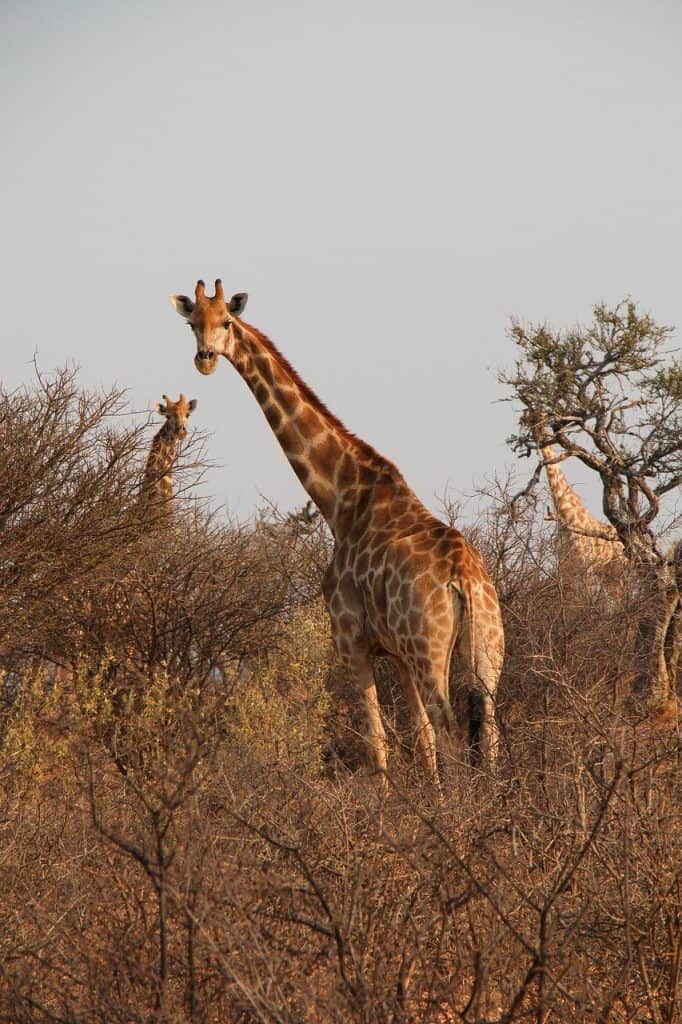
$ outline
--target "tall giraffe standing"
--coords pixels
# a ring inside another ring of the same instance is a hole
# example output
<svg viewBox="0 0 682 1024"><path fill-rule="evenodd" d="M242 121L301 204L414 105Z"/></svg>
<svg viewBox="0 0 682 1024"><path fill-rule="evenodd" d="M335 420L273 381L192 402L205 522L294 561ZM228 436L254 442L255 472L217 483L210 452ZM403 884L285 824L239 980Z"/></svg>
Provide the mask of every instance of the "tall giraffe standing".
<svg viewBox="0 0 682 1024"><path fill-rule="evenodd" d="M203 281L196 284L195 301L181 294L170 300L194 332L197 348L194 363L203 375L215 372L220 354L226 357L241 375L259 403L292 468L328 524L334 538L334 553L322 586L340 659L364 699L369 753L377 771L385 773L387 762L386 734L381 719L372 664L373 656L382 653L394 657L415 728L418 746L427 771L438 786L435 729L456 725L449 697L450 664L454 655L466 668L482 714L479 737L482 754L492 761L497 753L498 737L494 715L494 700L503 659L504 639L498 597L478 551L457 531L439 522L416 497L395 465L353 434L327 409L270 340L240 319L248 295L238 292L226 303L221 280L215 281L215 296L207 297Z"/></svg>
<svg viewBox="0 0 682 1024"><path fill-rule="evenodd" d="M164 418L164 422L153 438L146 463L140 490L141 500L145 503L151 503L163 507L168 513L172 512L171 502L173 497L173 468L177 455L179 442L186 437L188 419L192 411L196 408L197 402L193 399L188 401L181 392L177 402L173 402L166 394L162 396L164 402L156 404L155 408Z"/></svg>

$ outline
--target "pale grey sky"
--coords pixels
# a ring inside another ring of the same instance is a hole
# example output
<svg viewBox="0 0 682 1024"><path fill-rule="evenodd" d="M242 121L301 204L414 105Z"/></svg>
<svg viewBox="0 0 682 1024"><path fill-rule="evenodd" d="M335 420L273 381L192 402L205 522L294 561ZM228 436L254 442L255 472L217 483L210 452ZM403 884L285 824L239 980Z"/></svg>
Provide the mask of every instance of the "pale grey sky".
<svg viewBox="0 0 682 1024"><path fill-rule="evenodd" d="M515 461L504 442L514 423L495 374L515 356L505 333L509 315L563 325L588 320L593 302L633 296L661 322L682 326L679 249L682 238L682 7L678 0L619 3L350 0L343 4L256 0L246 3L4 1L0 15L0 73L4 151L0 169L0 266L5 294L1 376L6 388L30 379L33 352L44 370L76 360L83 385L125 385L137 409L151 408L163 392L199 398L195 424L211 432L209 455L220 464L207 481L214 500L246 519L264 494L285 509L304 503L303 494L251 394L226 362L212 378L201 378L192 365L194 344L166 298L172 292L191 292L197 277L251 293L246 317L274 340L327 405L352 429L397 463L418 494L432 507L448 483L456 494Z"/></svg>

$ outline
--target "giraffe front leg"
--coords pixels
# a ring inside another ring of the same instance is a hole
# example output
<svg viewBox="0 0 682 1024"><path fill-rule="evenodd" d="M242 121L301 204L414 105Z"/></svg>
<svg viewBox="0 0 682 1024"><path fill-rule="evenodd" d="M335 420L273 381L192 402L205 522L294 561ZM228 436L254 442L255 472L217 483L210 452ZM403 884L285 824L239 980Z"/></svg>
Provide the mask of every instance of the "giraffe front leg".
<svg viewBox="0 0 682 1024"><path fill-rule="evenodd" d="M368 758L373 769L379 777L382 790L387 790L387 767L388 761L386 733L382 721L376 686L370 665L369 674L372 680L364 686L363 672L358 680L364 704L365 716L365 741Z"/></svg>
<svg viewBox="0 0 682 1024"><path fill-rule="evenodd" d="M341 663L349 678L353 697L360 696L364 714L363 733L366 755L373 770L379 777L382 791L387 790L387 739L380 710L369 644L366 637L364 604L354 584L347 573L338 573L336 565L333 561L327 571L323 584L323 593L330 617L333 638Z"/></svg>

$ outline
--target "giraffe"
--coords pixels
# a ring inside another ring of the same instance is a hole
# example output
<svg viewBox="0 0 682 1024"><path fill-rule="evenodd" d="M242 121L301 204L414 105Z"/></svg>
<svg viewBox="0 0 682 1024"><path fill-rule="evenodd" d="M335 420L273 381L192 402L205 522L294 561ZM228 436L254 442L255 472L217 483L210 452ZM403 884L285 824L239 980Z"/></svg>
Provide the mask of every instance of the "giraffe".
<svg viewBox="0 0 682 1024"><path fill-rule="evenodd" d="M266 335L240 318L247 302L247 293L237 293L226 303L222 283L218 278L212 298L206 294L204 282L197 282L194 301L185 295L173 295L171 302L193 331L196 342L195 366L205 376L215 371L220 354L228 359L252 391L297 477L328 524L334 539L333 555L322 585L340 663L364 702L365 740L371 763L386 787L387 741L379 707L372 657L384 653L394 658L412 719L419 753L428 774L439 789L436 735L444 728L457 734L458 724L450 702L449 679L452 658L462 664L469 678L469 733L476 731L482 757L493 763L499 743L494 701L505 647L498 597L479 553L458 531L439 522L415 496L396 466L349 430L330 412Z"/></svg>
<svg viewBox="0 0 682 1024"><path fill-rule="evenodd" d="M547 441L546 430L539 421L531 426L532 434L541 451L556 514L546 516L557 523L557 552L560 560L591 593L601 598L605 594L620 603L627 587L630 601L642 601L642 591L632 590L633 579L627 582L628 559L615 527L592 516L569 484L559 465L563 459ZM651 702L659 718L680 721L680 705L675 693L679 662L682 655L682 540L674 543L664 559L664 569L657 586L653 592L645 589L649 630L640 632L639 637L644 639L644 649L654 651L654 666L648 653L645 668L635 676L635 689L642 690L655 679Z"/></svg>
<svg viewBox="0 0 682 1024"><path fill-rule="evenodd" d="M555 511L546 517L556 522L556 547L560 562L577 572L582 573L587 581L592 582L605 570L624 568L626 563L624 548L614 527L592 516L566 478L560 466L563 459L547 441L540 427L535 427L533 432L541 452Z"/></svg>
<svg viewBox="0 0 682 1024"><path fill-rule="evenodd" d="M155 504L170 513L173 494L173 467L176 459L179 442L186 437L188 418L197 406L197 401L193 399L188 401L181 392L177 402L173 402L166 394L162 396L163 402L156 404L155 408L164 418L164 423L153 437L140 488L140 497L144 505Z"/></svg>
<svg viewBox="0 0 682 1024"><path fill-rule="evenodd" d="M176 403L164 393L161 402L155 403L155 410L165 420L152 439L141 482L137 506L144 526L153 530L170 525L173 520L173 470L180 442L186 437L188 420L197 405L196 399L187 400L181 392ZM148 682L148 667L140 666L139 648L129 631L127 640L123 625L123 641L118 639L113 651L107 650L105 659L96 668L109 688L111 714L101 726L102 736L119 770L127 776L132 766L142 760L141 751L120 750L121 739L127 744L126 721L135 687ZM111 605L115 608L115 619L129 629L139 614L142 622L147 601L141 598L139 569L133 568L117 579L107 605L110 619ZM150 644L146 656L152 653ZM140 626L133 631L139 633Z"/></svg>
<svg viewBox="0 0 682 1024"><path fill-rule="evenodd" d="M153 437L140 486L138 503L145 516L152 511L152 521L157 522L156 516L160 511L170 516L172 512L173 483L172 472L176 457L179 443L186 435L188 418L197 405L196 399L188 402L181 393L178 400L174 402L166 395L162 396L164 402L156 404L155 408L164 418L164 423ZM54 662L54 683L64 693L72 693L77 664ZM87 596L80 613L91 619L93 610L92 596ZM111 679L120 671L121 663L113 660L107 668L107 673ZM129 587L133 574L129 573L117 582L122 589ZM80 624L78 630L79 645L83 647L84 629ZM72 597L64 594L64 602L72 603ZM113 730L114 723L110 723Z"/></svg>

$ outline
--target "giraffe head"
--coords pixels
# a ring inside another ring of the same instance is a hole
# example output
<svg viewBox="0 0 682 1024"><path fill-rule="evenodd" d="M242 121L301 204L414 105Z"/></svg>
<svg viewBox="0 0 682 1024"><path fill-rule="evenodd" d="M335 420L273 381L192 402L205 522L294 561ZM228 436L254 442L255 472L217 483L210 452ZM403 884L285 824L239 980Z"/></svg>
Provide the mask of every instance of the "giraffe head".
<svg viewBox="0 0 682 1024"><path fill-rule="evenodd" d="M181 392L177 402L173 402L166 394L162 396L163 402L155 404L156 411L165 417L166 427L173 436L179 439L185 439L187 432L187 425L190 414L197 407L197 401L193 399L188 401Z"/></svg>
<svg viewBox="0 0 682 1024"><path fill-rule="evenodd" d="M194 301L185 295L171 295L171 302L179 314L187 321L195 336L197 344L197 352L194 359L195 365L201 373L207 375L213 373L216 368L219 354L229 356L234 342L234 318L240 316L246 305L248 293L236 293L226 304L221 279L216 279L215 284L215 293L213 297L206 296L204 283L201 279L196 284Z"/></svg>
<svg viewBox="0 0 682 1024"><path fill-rule="evenodd" d="M549 442L553 432L551 427L549 414L544 410L532 408L526 408L521 415L521 425L529 431L533 439L538 446L543 446Z"/></svg>

